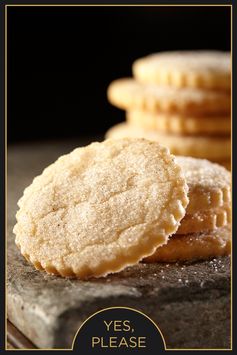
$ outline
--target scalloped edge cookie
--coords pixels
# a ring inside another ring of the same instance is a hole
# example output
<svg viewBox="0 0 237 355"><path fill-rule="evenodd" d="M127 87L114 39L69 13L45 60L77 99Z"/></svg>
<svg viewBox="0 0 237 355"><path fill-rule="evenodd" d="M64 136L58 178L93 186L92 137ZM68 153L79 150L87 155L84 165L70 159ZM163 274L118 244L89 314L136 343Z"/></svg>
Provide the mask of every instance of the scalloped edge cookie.
<svg viewBox="0 0 237 355"><path fill-rule="evenodd" d="M186 214L182 220L180 226L175 234L183 234L198 233L202 232L211 231L217 228L223 227L231 222L231 207L227 206L217 209L212 209L195 213L194 215Z"/></svg>
<svg viewBox="0 0 237 355"><path fill-rule="evenodd" d="M188 203L188 188L181 169L167 148L161 146L157 143L141 139L123 139L119 140L108 140L101 143L93 143L86 147L79 148L60 158L44 170L42 174L35 178L30 186L25 189L23 197L17 202L20 208L16 215L17 223L14 228L16 245L20 248L22 255L38 269L43 270L51 274L58 274L62 276L74 276L84 279L95 277L105 276L110 273L121 271L126 267L135 264L144 257L154 253L157 247L167 242L169 236L177 230L180 221L185 214L185 209Z"/></svg>
<svg viewBox="0 0 237 355"><path fill-rule="evenodd" d="M172 113L176 113L192 115L199 115L210 114L214 115L229 114L231 103L230 95L224 92L207 91L207 92L198 89L188 88L179 89L171 87L160 86L149 84L142 84L131 78L124 78L122 79L117 79L110 84L107 90L107 96L110 103L121 109L129 111L135 109L157 113L159 112Z"/></svg>
<svg viewBox="0 0 237 355"><path fill-rule="evenodd" d="M176 156L176 160L183 170L189 189L189 203L185 214L192 215L197 213L209 211L215 209L219 209L219 210L228 208L231 204L231 174L222 166L204 159L198 159L190 157Z"/></svg>
<svg viewBox="0 0 237 355"><path fill-rule="evenodd" d="M204 260L220 256L225 256L231 253L231 226L224 226L226 227L218 228L209 232L188 234L184 235L176 235L172 236L166 245L159 247L153 255L146 258L143 261L147 263L162 262L170 263L169 262L187 261Z"/></svg>
<svg viewBox="0 0 237 355"><path fill-rule="evenodd" d="M126 118L128 123L132 125L136 125L139 127L164 133L184 134L203 135L201 134L216 135L225 135L231 132L231 123L230 116L203 116L201 117L178 114L151 113L147 111L133 110L126 112Z"/></svg>
<svg viewBox="0 0 237 355"><path fill-rule="evenodd" d="M229 52L213 51L174 51L172 52L163 52L151 54L145 57L136 60L132 66L133 73L136 79L145 83L153 83L163 85L170 85L179 88L188 87L230 91L231 81L231 60Z"/></svg>

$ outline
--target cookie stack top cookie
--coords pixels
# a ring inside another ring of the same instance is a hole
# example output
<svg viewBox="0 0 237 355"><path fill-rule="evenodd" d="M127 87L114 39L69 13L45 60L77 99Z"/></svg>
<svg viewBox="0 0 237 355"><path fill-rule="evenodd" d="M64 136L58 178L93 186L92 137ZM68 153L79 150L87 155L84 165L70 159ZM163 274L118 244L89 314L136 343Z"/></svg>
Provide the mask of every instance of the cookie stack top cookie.
<svg viewBox="0 0 237 355"><path fill-rule="evenodd" d="M108 86L108 98L110 102L119 108L125 110L127 122L116 126L107 132L106 137L128 136L143 137L155 140L169 147L172 153L209 159L225 164L230 162L230 138L231 122L230 115L231 109L230 86L231 81L230 58L230 53L214 51L182 51L178 52L166 52L153 54L135 61L132 66L134 78L127 78L116 80Z"/></svg>
<svg viewBox="0 0 237 355"><path fill-rule="evenodd" d="M230 57L229 53L216 51L175 51L173 52L164 52L150 55L135 61L132 68L135 78L140 81L146 83L152 83L165 85L169 85L180 88L184 87L217 90L230 90L230 82L231 78L230 71Z"/></svg>

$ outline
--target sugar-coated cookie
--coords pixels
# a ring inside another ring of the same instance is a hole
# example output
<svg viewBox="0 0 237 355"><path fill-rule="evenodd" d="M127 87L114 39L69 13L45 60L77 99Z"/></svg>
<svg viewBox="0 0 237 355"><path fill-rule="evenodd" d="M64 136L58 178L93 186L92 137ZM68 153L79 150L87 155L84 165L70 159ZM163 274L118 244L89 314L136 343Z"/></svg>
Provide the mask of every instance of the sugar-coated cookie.
<svg viewBox="0 0 237 355"><path fill-rule="evenodd" d="M53 164L46 168L41 175L35 178L30 186L25 189L23 197L17 202L20 208L17 214L17 223L13 230L16 235L16 243L25 257L38 269L43 269L49 273L82 278L105 276L109 273L117 272L151 254L161 245L167 242L169 236L177 230L180 221L184 216L188 200L187 196L188 188L181 169L167 148L161 146L157 143L141 139L121 139L119 140L108 140L101 143L93 143L86 147L76 149L71 153L61 157Z"/></svg>
<svg viewBox="0 0 237 355"><path fill-rule="evenodd" d="M164 87L151 84L142 84L130 78L114 80L109 86L107 91L108 99L111 103L119 108L129 111L130 110L142 110L156 113L160 112L185 114L192 115L214 114L218 115L227 113L228 115L230 112L230 94L223 92L204 91L199 89L189 88L178 89L169 86Z"/></svg>
<svg viewBox="0 0 237 355"><path fill-rule="evenodd" d="M133 73L136 79L145 83L153 83L165 85L169 85L180 88L185 87L190 87L220 90L230 90L231 80L231 67L230 52L211 51L174 51L172 52L164 52L152 54L136 60L133 65Z"/></svg>
<svg viewBox="0 0 237 355"><path fill-rule="evenodd" d="M216 164L204 159L197 159L189 157L183 157L177 156L176 159L177 163L181 166L189 188L189 203L186 211L186 215L193 215L208 210L219 209L219 211L223 208L226 210L231 204L231 174L223 166Z"/></svg>
<svg viewBox="0 0 237 355"><path fill-rule="evenodd" d="M156 262L171 262L184 261L203 260L215 257L229 255L231 252L231 229L230 226L219 228L209 232L188 234L189 235L175 235L170 238L167 244L158 248L155 253L151 256L147 257L144 261L149 263Z"/></svg>
<svg viewBox="0 0 237 355"><path fill-rule="evenodd" d="M143 128L158 131L162 133L186 134L199 135L225 135L231 132L231 123L230 116L194 116L178 114L152 113L147 111L137 110L127 111L126 114L127 122L131 124Z"/></svg>
<svg viewBox="0 0 237 355"><path fill-rule="evenodd" d="M211 231L217 228L226 226L226 225L230 224L231 220L231 207L225 204L223 207L210 209L194 213L195 214L186 214L182 220L180 226L175 234L184 234L197 233L202 232Z"/></svg>

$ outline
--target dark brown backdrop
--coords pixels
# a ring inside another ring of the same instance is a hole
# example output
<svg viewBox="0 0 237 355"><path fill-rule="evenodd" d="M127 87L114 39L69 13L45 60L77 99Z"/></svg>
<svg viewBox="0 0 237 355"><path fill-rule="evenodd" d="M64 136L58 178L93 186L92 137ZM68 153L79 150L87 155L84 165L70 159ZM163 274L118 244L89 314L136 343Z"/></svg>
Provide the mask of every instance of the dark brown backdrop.
<svg viewBox="0 0 237 355"><path fill-rule="evenodd" d="M138 57L160 50L191 49L213 49L230 50L230 7L210 7L22 7L8 8L8 120L8 142L27 140L76 137L103 133L108 127L124 118L123 113L110 105L106 98L106 88L112 79L131 75L131 63Z"/></svg>

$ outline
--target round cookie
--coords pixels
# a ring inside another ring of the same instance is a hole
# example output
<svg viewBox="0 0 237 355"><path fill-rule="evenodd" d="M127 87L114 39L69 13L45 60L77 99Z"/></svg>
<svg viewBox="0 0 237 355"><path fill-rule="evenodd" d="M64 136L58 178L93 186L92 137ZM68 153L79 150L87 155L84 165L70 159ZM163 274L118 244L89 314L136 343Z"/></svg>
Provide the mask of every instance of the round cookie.
<svg viewBox="0 0 237 355"><path fill-rule="evenodd" d="M42 269L50 273L83 278L104 276L109 273L119 271L130 265L137 263L140 259L153 253L157 247L167 242L169 236L177 230L179 221L183 218L188 201L187 194L187 186L180 167L169 153L168 149L156 143L141 139L123 139L119 140L108 140L101 143L93 143L86 147L76 149L69 154L61 157L53 164L46 168L41 175L35 178L30 186L25 189L23 197L17 202L20 208L17 214L17 223L13 230L16 235L16 243L25 257L38 269Z"/></svg>
<svg viewBox="0 0 237 355"><path fill-rule="evenodd" d="M136 60L133 65L133 73L136 79L145 83L152 83L166 85L170 85L178 88L189 87L219 90L230 90L231 82L231 61L229 52L211 51L176 51L172 52L163 52L149 55L143 58Z"/></svg>
<svg viewBox="0 0 237 355"><path fill-rule="evenodd" d="M189 157L184 157L176 156L177 163L181 166L189 188L189 203L186 210L186 215L193 215L205 211L209 211L215 209L222 210L230 207L231 203L231 174L222 166L203 159L197 159Z"/></svg>
<svg viewBox="0 0 237 355"><path fill-rule="evenodd" d="M230 95L224 92L203 91L198 89L188 88L179 89L167 86L165 87L149 84L142 84L130 78L114 80L109 86L107 91L108 99L111 103L121 109L129 111L132 110L141 110L156 113L160 112L167 113L175 113L191 115L197 115L210 114L215 115L230 114Z"/></svg>
<svg viewBox="0 0 237 355"><path fill-rule="evenodd" d="M231 139L225 136L223 137L194 136L176 135L168 134L164 134L157 132L153 130L144 129L140 127L123 122L114 126L108 130L105 136L109 138L136 137L150 139L148 140L156 141L163 145L168 147L172 154L178 155L189 156L213 160L225 160L229 158L231 154Z"/></svg>
<svg viewBox="0 0 237 355"><path fill-rule="evenodd" d="M148 263L157 262L171 262L184 261L203 260L215 257L227 255L231 254L231 230L230 226L224 226L226 227L218 228L210 232L187 234L189 235L175 235L170 238L167 244L158 248L154 254L144 259L144 261Z"/></svg>
<svg viewBox="0 0 237 355"><path fill-rule="evenodd" d="M156 130L162 133L186 134L201 135L199 134L218 135L222 135L230 133L231 129L231 121L229 116L204 116L202 117L177 114L152 113L145 111L137 110L127 111L126 114L127 122L133 125L137 125L139 127L152 130Z"/></svg>
<svg viewBox="0 0 237 355"><path fill-rule="evenodd" d="M202 232L211 231L217 228L227 226L231 221L231 210L230 206L222 206L221 208L211 209L203 211L198 212L193 214L186 214L182 220L180 226L175 234L184 234L197 233Z"/></svg>

